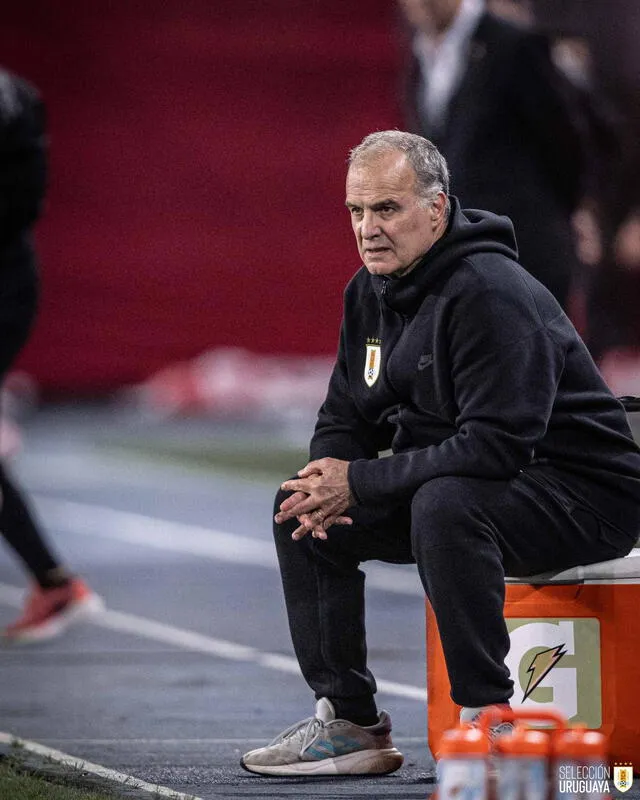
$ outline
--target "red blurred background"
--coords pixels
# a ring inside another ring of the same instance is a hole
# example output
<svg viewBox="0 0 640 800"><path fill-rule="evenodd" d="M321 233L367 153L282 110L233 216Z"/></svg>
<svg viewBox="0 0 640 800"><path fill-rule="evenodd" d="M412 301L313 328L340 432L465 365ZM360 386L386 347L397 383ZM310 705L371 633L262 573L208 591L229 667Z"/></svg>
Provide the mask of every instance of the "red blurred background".
<svg viewBox="0 0 640 800"><path fill-rule="evenodd" d="M147 377L169 362L192 357L212 347L238 345L260 353L330 354L336 349L343 285L360 264L342 203L346 152L371 130L402 126L397 105L393 4L385 0L369 0L365 6L334 0L320 2L229 0L136 0L105 2L27 0L5 6L0 34L0 63L32 81L42 92L48 107L51 154L50 190L45 214L37 230L44 296L37 328L19 362L48 394L98 394Z"/></svg>

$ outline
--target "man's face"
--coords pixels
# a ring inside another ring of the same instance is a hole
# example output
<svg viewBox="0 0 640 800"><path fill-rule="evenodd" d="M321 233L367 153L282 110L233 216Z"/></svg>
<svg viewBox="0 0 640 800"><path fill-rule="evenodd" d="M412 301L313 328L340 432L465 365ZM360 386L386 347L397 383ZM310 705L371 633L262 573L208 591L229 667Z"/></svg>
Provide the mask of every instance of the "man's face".
<svg viewBox="0 0 640 800"><path fill-rule="evenodd" d="M451 25L463 0L399 0L399 5L404 15L411 26L430 35L444 33Z"/></svg>
<svg viewBox="0 0 640 800"><path fill-rule="evenodd" d="M426 206L416 192L416 174L403 154L395 150L374 154L349 166L346 182L346 201L360 256L370 274L402 276L412 270L425 252L439 239L446 227L444 210L447 197L441 192L431 206Z"/></svg>

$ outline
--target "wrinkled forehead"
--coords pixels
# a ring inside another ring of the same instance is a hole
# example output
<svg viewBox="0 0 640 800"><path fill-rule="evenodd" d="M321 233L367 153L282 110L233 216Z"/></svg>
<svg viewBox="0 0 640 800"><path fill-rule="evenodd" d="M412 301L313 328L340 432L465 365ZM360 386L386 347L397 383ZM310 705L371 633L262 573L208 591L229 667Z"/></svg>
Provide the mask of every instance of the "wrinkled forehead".
<svg viewBox="0 0 640 800"><path fill-rule="evenodd" d="M347 201L352 197L392 194L403 194L409 192L415 192L416 184L416 177L415 172L403 153L395 150L383 150L363 154L349 166L346 178L346 189Z"/></svg>

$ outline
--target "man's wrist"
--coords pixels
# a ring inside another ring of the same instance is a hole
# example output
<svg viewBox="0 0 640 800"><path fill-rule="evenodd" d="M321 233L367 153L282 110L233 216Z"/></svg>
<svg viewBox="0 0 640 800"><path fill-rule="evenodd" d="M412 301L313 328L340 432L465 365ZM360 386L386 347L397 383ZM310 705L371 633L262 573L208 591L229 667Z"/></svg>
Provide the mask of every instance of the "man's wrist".
<svg viewBox="0 0 640 800"><path fill-rule="evenodd" d="M350 461L348 466L347 473L347 479L352 502L354 506L362 504L356 488L354 484L352 466L356 462Z"/></svg>

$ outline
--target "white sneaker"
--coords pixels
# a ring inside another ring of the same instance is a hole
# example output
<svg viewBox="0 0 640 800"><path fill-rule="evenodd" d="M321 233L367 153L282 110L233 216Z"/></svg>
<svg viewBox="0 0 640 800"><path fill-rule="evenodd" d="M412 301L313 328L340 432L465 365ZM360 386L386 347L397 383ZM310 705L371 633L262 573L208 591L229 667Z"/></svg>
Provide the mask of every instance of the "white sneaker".
<svg viewBox="0 0 640 800"><path fill-rule="evenodd" d="M497 704L493 705L474 708L463 707L460 712L459 718L461 723L468 723L475 726L479 726L479 721L483 712L490 708L510 708L509 704ZM513 732L514 726L513 722L509 721L501 721L490 726L489 733L492 739L499 735Z"/></svg>
<svg viewBox="0 0 640 800"><path fill-rule="evenodd" d="M396 770L403 764L403 756L391 743L391 721L387 712L382 711L376 724L372 726L362 727L346 720L336 719L333 704L326 698L322 698L317 702L315 716L294 724L281 733L267 746L250 751L241 758L241 765L250 772L275 776L385 774Z"/></svg>

